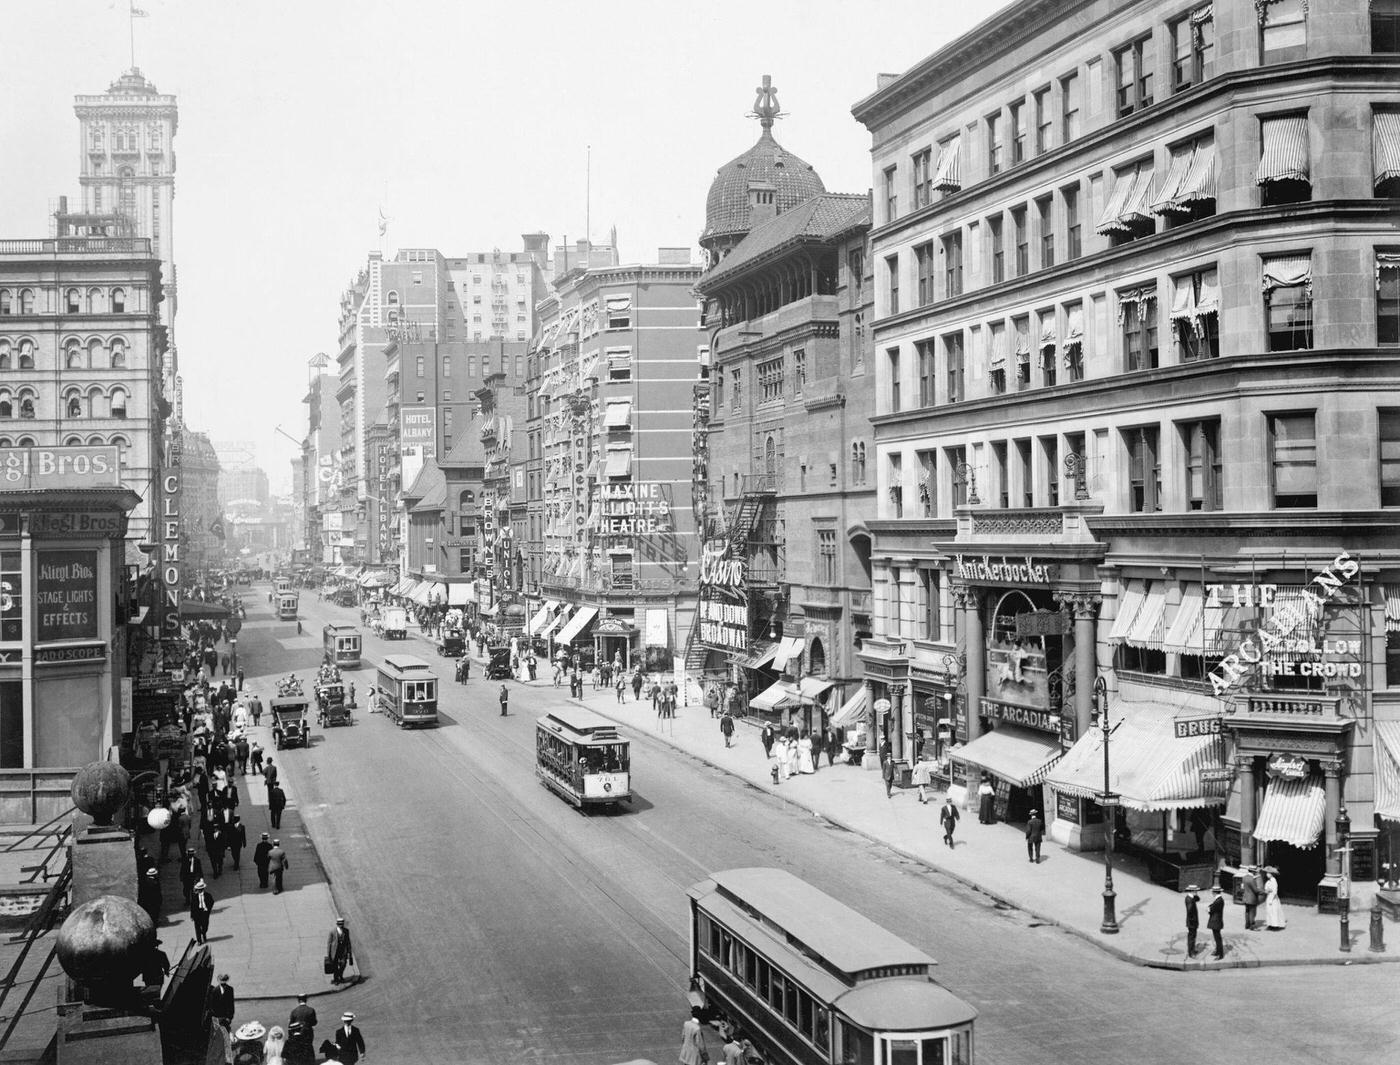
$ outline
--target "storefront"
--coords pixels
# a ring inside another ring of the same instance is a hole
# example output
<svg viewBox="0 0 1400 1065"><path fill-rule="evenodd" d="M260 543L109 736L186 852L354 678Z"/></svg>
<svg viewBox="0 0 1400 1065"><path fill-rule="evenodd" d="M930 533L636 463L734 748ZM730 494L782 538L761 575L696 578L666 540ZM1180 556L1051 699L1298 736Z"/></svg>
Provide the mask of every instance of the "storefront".
<svg viewBox="0 0 1400 1065"><path fill-rule="evenodd" d="M609 663L615 668L619 667L630 673L636 660L636 640L639 632L631 623L612 612L604 612L595 625L592 634L594 646L595 660L600 663Z"/></svg>

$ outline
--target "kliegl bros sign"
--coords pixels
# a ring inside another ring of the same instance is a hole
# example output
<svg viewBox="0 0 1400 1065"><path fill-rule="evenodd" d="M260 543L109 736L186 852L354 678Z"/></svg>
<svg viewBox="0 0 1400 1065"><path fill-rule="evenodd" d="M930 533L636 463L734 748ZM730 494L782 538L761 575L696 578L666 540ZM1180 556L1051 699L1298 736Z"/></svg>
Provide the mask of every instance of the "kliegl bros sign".
<svg viewBox="0 0 1400 1065"><path fill-rule="evenodd" d="M70 640L95 639L98 635L97 595L98 591L97 551L92 549L73 550L43 550L37 554L37 578L35 582L35 639L38 644Z"/></svg>
<svg viewBox="0 0 1400 1065"><path fill-rule="evenodd" d="M68 488L79 487L117 487L120 483L119 449L112 445L93 446L13 447L0 448L0 490Z"/></svg>

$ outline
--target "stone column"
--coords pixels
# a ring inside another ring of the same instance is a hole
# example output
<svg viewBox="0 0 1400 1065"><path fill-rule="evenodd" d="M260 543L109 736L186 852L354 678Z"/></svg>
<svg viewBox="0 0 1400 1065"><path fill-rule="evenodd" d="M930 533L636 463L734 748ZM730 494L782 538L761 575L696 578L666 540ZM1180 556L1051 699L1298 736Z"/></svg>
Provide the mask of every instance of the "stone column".
<svg viewBox="0 0 1400 1065"><path fill-rule="evenodd" d="M1326 847L1326 862L1325 873L1329 876L1339 876L1341 872L1341 860L1337 850L1339 841L1337 837L1336 822L1341 806L1341 774L1343 766L1341 760L1331 759L1323 759L1320 763L1324 773L1324 783L1326 810L1324 826L1324 835Z"/></svg>
<svg viewBox="0 0 1400 1065"><path fill-rule="evenodd" d="M1096 621L1100 600L1099 596L1083 595L1074 597L1072 601L1075 630L1075 679L1074 710L1076 721L1076 738L1086 735L1090 727L1093 710L1095 680L1097 676L1096 637Z"/></svg>
<svg viewBox="0 0 1400 1065"><path fill-rule="evenodd" d="M872 683L867 679L863 684L869 725L867 729L867 744L863 764L866 767L878 766L878 716L874 708L875 698Z"/></svg>
<svg viewBox="0 0 1400 1065"><path fill-rule="evenodd" d="M1241 864L1247 866L1255 862L1255 844L1253 838L1253 833L1256 823L1254 758L1250 755L1241 755L1236 759L1237 783L1240 790L1240 820Z"/></svg>
<svg viewBox="0 0 1400 1065"><path fill-rule="evenodd" d="M985 639L980 611L981 595L975 588L965 587L955 592L963 609L966 656L966 670L965 683L967 722L967 743L975 740L981 732L979 715L980 703L985 693Z"/></svg>
<svg viewBox="0 0 1400 1065"><path fill-rule="evenodd" d="M888 686L891 705L890 717L892 758L898 761L905 758L906 709L906 694L909 686L902 684L893 684ZM912 749L908 752L912 760Z"/></svg>

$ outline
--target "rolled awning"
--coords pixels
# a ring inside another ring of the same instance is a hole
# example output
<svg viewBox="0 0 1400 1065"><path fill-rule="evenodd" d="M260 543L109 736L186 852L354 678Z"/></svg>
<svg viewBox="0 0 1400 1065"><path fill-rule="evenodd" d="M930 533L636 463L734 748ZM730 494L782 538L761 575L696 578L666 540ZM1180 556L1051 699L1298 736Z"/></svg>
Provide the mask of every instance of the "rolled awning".
<svg viewBox="0 0 1400 1065"><path fill-rule="evenodd" d="M934 189L945 192L955 192L961 190L960 165L960 136L953 138L943 146L933 184Z"/></svg>
<svg viewBox="0 0 1400 1065"><path fill-rule="evenodd" d="M1146 593L1141 581L1130 580L1124 585L1122 597L1119 602L1118 611L1108 637L1110 642L1118 642L1125 641L1132 630L1135 620L1146 600Z"/></svg>
<svg viewBox="0 0 1400 1065"><path fill-rule="evenodd" d="M1324 787L1313 777L1301 780L1274 779L1267 787L1253 834L1254 840L1265 842L1283 842L1302 849L1309 849L1317 845L1324 829L1326 813L1326 801Z"/></svg>
<svg viewBox="0 0 1400 1065"><path fill-rule="evenodd" d="M1375 814L1385 820L1400 823L1400 721L1375 721L1374 726L1374 755L1376 784L1375 791Z"/></svg>
<svg viewBox="0 0 1400 1065"><path fill-rule="evenodd" d="M1374 185L1378 186L1383 182L1390 179L1400 177L1400 112L1378 112L1373 113L1373 139Z"/></svg>
<svg viewBox="0 0 1400 1065"><path fill-rule="evenodd" d="M984 733L951 754L952 759L983 769L1024 789L1041 783L1062 754L1058 736L1001 724L996 730Z"/></svg>
<svg viewBox="0 0 1400 1065"><path fill-rule="evenodd" d="M1261 158L1256 174L1256 184L1262 185L1275 181L1288 180L1309 181L1308 127L1307 118L1303 116L1285 116L1261 120Z"/></svg>
<svg viewBox="0 0 1400 1065"><path fill-rule="evenodd" d="M1108 713L1111 726L1109 787L1126 807L1142 811L1165 811L1223 805L1226 801L1226 782L1201 782L1200 769L1224 766L1225 740L1220 733L1177 738L1175 734L1176 707L1142 701L1114 700ZM1097 725L1082 736L1051 771L1046 782L1057 792L1093 799L1102 793L1104 785L1103 737Z"/></svg>
<svg viewBox="0 0 1400 1065"><path fill-rule="evenodd" d="M1132 646L1160 651L1165 617L1165 584L1161 582L1152 582L1147 585L1145 597L1142 605L1124 642Z"/></svg>
<svg viewBox="0 0 1400 1065"><path fill-rule="evenodd" d="M857 688L854 695L845 701L838 711L830 717L829 724L834 728L848 728L862 721L868 716L867 689L862 685Z"/></svg>
<svg viewBox="0 0 1400 1065"><path fill-rule="evenodd" d="M778 681L750 700L749 708L770 712L800 704L800 695L795 685L785 681Z"/></svg>
<svg viewBox="0 0 1400 1065"><path fill-rule="evenodd" d="M598 612L596 608L581 606L556 637L554 642L569 645L596 616Z"/></svg>

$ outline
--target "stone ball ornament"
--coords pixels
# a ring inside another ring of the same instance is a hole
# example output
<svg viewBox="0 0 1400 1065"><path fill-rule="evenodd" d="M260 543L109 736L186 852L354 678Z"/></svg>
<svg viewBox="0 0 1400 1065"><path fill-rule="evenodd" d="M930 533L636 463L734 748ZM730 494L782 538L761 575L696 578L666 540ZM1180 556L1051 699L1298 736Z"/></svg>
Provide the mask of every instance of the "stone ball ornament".
<svg viewBox="0 0 1400 1065"><path fill-rule="evenodd" d="M146 820L148 825L152 830L161 831L169 827L173 818L172 812L168 809L163 807L156 807L149 811Z"/></svg>
<svg viewBox="0 0 1400 1065"><path fill-rule="evenodd" d="M136 902L114 895L102 895L75 908L64 921L58 932L56 952L64 971L76 981L89 985L127 987L139 973L143 963L155 946L155 930L152 920Z"/></svg>
<svg viewBox="0 0 1400 1065"><path fill-rule="evenodd" d="M83 766L75 775L71 790L72 799L78 809L93 818L95 825L110 826L114 815L126 802L130 794L130 776L118 763L107 761L96 761Z"/></svg>

